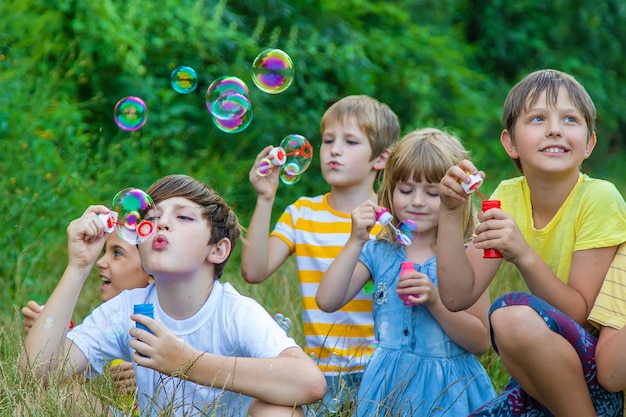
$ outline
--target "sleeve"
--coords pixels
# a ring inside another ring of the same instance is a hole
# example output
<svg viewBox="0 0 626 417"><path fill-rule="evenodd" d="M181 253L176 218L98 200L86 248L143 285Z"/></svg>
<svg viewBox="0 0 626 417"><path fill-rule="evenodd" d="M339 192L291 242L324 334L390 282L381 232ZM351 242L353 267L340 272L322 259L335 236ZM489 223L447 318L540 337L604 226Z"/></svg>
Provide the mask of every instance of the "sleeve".
<svg viewBox="0 0 626 417"><path fill-rule="evenodd" d="M276 357L286 349L299 346L292 338L287 336L285 332L259 303L248 297L241 296L236 309L237 331L237 338L241 351L242 356L255 358L270 357Z"/></svg>
<svg viewBox="0 0 626 417"><path fill-rule="evenodd" d="M285 210L279 218L278 221L270 235L277 237L283 241L289 248L291 253L293 253L295 249L295 226L298 216L298 210L295 204L290 204Z"/></svg>
<svg viewBox="0 0 626 417"><path fill-rule="evenodd" d="M131 354L129 345L130 339L129 330L134 324L130 318L130 312L123 296L117 296L99 306L88 315L83 322L72 329L67 336L83 353L90 363L90 368L85 375L89 378L101 375L106 364L112 360L118 358L131 361Z"/></svg>
<svg viewBox="0 0 626 417"><path fill-rule="evenodd" d="M620 244L620 246L610 267L590 315L588 320L596 327L604 326L614 328L618 330L626 326L626 243Z"/></svg>
<svg viewBox="0 0 626 417"><path fill-rule="evenodd" d="M626 205L620 193L614 185L608 181L596 180L585 194L579 205L581 212L576 221L577 234L574 251L618 245L626 241Z"/></svg>

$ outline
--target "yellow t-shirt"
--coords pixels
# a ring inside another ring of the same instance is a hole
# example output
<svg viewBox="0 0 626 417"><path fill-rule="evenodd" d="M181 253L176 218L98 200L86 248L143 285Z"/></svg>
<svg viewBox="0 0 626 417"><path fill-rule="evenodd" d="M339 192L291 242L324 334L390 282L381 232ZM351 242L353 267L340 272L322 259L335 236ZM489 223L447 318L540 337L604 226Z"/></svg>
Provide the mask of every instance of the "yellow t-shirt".
<svg viewBox="0 0 626 417"><path fill-rule="evenodd" d="M626 326L626 242L618 247L618 251L610 267L590 315L589 320L593 325L599 328L602 326L610 327L619 330ZM626 415L626 389L623 394L625 399L624 406L624 415Z"/></svg>
<svg viewBox="0 0 626 417"><path fill-rule="evenodd" d="M564 283L568 282L573 253L580 250L616 246L626 241L626 204L621 194L611 182L593 178L581 173L578 181L561 207L554 217L545 227L538 229L534 227L528 184L525 177L518 177L501 182L490 198L500 200L502 209L514 218L522 234L529 244L541 257L560 280ZM497 274L496 279L507 276L509 280L513 276L522 279L519 270L511 263L503 262Z"/></svg>

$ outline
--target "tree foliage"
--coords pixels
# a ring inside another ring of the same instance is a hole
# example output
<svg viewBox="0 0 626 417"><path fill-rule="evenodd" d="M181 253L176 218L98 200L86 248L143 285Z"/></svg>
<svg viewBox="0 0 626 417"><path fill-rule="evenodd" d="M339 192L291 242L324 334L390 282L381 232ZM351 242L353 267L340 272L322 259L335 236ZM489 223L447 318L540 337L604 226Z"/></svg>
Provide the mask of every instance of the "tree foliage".
<svg viewBox="0 0 626 417"><path fill-rule="evenodd" d="M51 285L37 286L43 274L55 283L60 271L66 224L92 203L108 204L117 191L130 186L145 188L162 175L181 171L206 180L223 194L247 224L255 198L246 178L256 155L267 144L277 145L289 132L305 135L318 149L320 118L328 106L348 94L369 94L386 103L399 115L404 133L423 125L449 129L462 139L479 165L497 179L514 172L499 143L501 105L510 86L527 72L540 67L555 67L574 74L587 86L599 109L599 156L592 168L606 177L618 176L618 158L605 156L624 147L624 104L615 99L624 92L626 75L621 64L626 34L622 24L626 7L617 0L594 3L575 0L538 3L533 1L409 0L394 2L351 0L340 2L329 0L162 0L157 2L98 0L6 0L0 4L0 158L0 208L7 220L3 237L0 277L12 300L39 291L47 295ZM206 109L205 92L211 81L222 75L235 75L249 84L254 117L250 126L238 134L226 134L215 127ZM258 53L267 48L281 48L293 58L296 75L293 85L283 93L271 96L253 87L249 67ZM120 131L113 121L113 108L119 99L128 96L141 96L149 108L148 124L137 132ZM276 205L281 208L301 194L317 194L327 189L315 162L296 187L281 187ZM196 69L201 80L195 92L183 96L169 87L170 72L181 64Z"/></svg>

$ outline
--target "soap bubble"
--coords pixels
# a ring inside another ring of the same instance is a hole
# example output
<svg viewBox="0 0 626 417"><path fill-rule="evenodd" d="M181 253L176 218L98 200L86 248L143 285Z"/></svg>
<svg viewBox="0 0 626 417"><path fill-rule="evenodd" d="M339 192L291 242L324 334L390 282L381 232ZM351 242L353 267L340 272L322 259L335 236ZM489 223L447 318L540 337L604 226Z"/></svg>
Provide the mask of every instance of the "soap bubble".
<svg viewBox="0 0 626 417"><path fill-rule="evenodd" d="M289 163L284 165L281 169L280 175L280 179L284 184L288 185L292 185L296 183L300 180L300 173L301 173L299 165L295 163Z"/></svg>
<svg viewBox="0 0 626 417"><path fill-rule="evenodd" d="M286 154L286 163L283 169L287 169L287 165L291 164L289 169L293 170L292 174L299 175L306 171L311 164L313 153L313 148L304 136L297 134L289 134L281 141L280 145L284 150Z"/></svg>
<svg viewBox="0 0 626 417"><path fill-rule="evenodd" d="M294 77L294 72L293 63L290 57L283 51L279 49L266 49L259 54L255 59L252 66L252 79L254 83L261 91L271 94L277 94L283 92L292 84Z"/></svg>
<svg viewBox="0 0 626 417"><path fill-rule="evenodd" d="M213 121L216 127L227 133L236 133L241 131L248 127L252 120L253 114L251 105L249 101L245 96L238 94L233 94L224 97L220 102L221 109L220 112L224 115L223 117L213 116Z"/></svg>
<svg viewBox="0 0 626 417"><path fill-rule="evenodd" d="M194 91L198 84L198 79L196 71L192 68L187 66L179 66L172 71L170 78L170 82L173 89L179 93L184 94L188 94Z"/></svg>
<svg viewBox="0 0 626 417"><path fill-rule="evenodd" d="M119 128L126 131L134 131L143 127L147 120L148 111L145 102L139 97L130 96L119 100L114 109L114 119Z"/></svg>
<svg viewBox="0 0 626 417"><path fill-rule="evenodd" d="M237 95L247 97L249 92L247 85L240 78L233 76L223 76L217 78L211 83L206 92L206 103L208 111L215 117L224 118L228 117L232 114L228 109L228 104L229 100L224 97L232 95Z"/></svg>
<svg viewBox="0 0 626 417"><path fill-rule="evenodd" d="M117 193L113 200L111 209L118 213L118 219L116 225L117 232L121 238L131 244L137 244L142 242L149 238L156 230L156 208L152 199L148 194L139 189L128 188Z"/></svg>

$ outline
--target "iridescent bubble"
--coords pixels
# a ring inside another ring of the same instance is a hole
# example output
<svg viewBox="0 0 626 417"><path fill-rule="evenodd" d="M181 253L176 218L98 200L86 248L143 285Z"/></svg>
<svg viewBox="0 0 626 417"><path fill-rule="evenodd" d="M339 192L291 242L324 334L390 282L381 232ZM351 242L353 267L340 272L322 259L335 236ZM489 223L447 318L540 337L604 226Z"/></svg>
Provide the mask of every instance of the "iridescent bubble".
<svg viewBox="0 0 626 417"><path fill-rule="evenodd" d="M273 317L276 322L285 332L288 337L293 329L293 325L292 321L281 313L276 313Z"/></svg>
<svg viewBox="0 0 626 417"><path fill-rule="evenodd" d="M223 118L228 116L229 112L225 115L221 113L223 104L223 97L229 95L236 94L247 97L249 91L247 85L240 78L233 76L222 76L214 80L207 89L206 96L206 103L208 111L214 116Z"/></svg>
<svg viewBox="0 0 626 417"><path fill-rule="evenodd" d="M216 127L217 127L224 132L229 133L237 133L247 128L252 120L252 110L250 107L241 117L225 118L213 117L212 119Z"/></svg>
<svg viewBox="0 0 626 417"><path fill-rule="evenodd" d="M145 102L139 97L130 96L119 100L114 109L114 120L120 129L128 131L134 131L143 127L147 120L148 112Z"/></svg>
<svg viewBox="0 0 626 417"><path fill-rule="evenodd" d="M112 202L112 210L118 213L118 218L116 224L117 231L120 237L131 244L137 244L142 242L149 238L156 230L156 208L153 201L149 195L140 189L128 188L117 193Z"/></svg>
<svg viewBox="0 0 626 417"><path fill-rule="evenodd" d="M252 65L252 79L254 83L261 91L271 94L277 94L286 90L293 82L295 72L293 67L293 63L289 55L279 49L266 49L259 54L255 59Z"/></svg>
<svg viewBox="0 0 626 417"><path fill-rule="evenodd" d="M281 167L280 179L284 184L288 185L292 185L298 182L301 178L299 174L301 173L301 169L299 165L295 163L288 163Z"/></svg>
<svg viewBox="0 0 626 417"><path fill-rule="evenodd" d="M198 84L198 79L196 71L192 68L187 66L179 66L172 71L170 78L170 82L173 89L179 93L184 94L188 94L194 91Z"/></svg>
<svg viewBox="0 0 626 417"><path fill-rule="evenodd" d="M267 158L264 158L259 161L257 165L256 170L257 175L262 176L266 176L270 174L273 166L272 162Z"/></svg>
<svg viewBox="0 0 626 417"><path fill-rule="evenodd" d="M250 101L246 96L234 93L232 94L226 94L221 96L214 102L213 107L214 112L213 117L223 120L239 119L240 120L250 119L251 121L252 107Z"/></svg>
<svg viewBox="0 0 626 417"><path fill-rule="evenodd" d="M339 413L341 409L341 401L337 398L332 398L328 404L327 408L329 413L332 415L335 415Z"/></svg>
<svg viewBox="0 0 626 417"><path fill-rule="evenodd" d="M289 164L293 164L290 169L295 169L294 175L301 175L311 165L313 154L313 148L309 142L304 136L297 134L288 134L281 142L279 146L283 148L286 154L286 159L284 167Z"/></svg>

